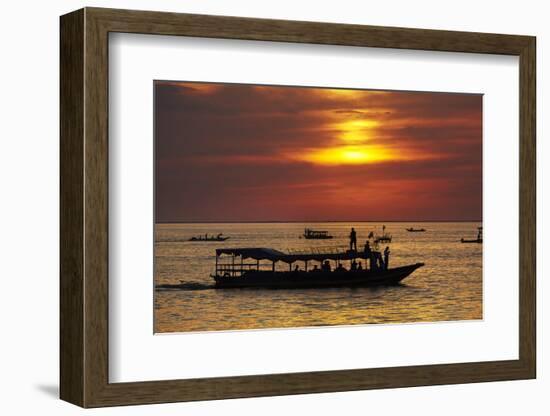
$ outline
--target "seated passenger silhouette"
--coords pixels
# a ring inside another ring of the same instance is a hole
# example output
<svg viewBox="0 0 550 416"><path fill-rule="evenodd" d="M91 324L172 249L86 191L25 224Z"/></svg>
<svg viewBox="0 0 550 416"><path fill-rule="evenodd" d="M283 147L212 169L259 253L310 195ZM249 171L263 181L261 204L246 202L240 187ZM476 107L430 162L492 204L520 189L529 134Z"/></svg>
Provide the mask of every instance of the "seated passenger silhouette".
<svg viewBox="0 0 550 416"><path fill-rule="evenodd" d="M372 251L370 259L371 263L370 264L370 268L373 270L378 270L383 267L383 260L381 255L379 251Z"/></svg>
<svg viewBox="0 0 550 416"><path fill-rule="evenodd" d="M322 269L323 271L330 272L331 270L331 266L329 261L327 260L323 262Z"/></svg>
<svg viewBox="0 0 550 416"><path fill-rule="evenodd" d="M371 250L370 243L368 240L365 242L364 251L367 257L371 254Z"/></svg>
<svg viewBox="0 0 550 416"><path fill-rule="evenodd" d="M390 251L389 246L387 246L384 251L384 269L386 269L387 270L389 266L389 261Z"/></svg>

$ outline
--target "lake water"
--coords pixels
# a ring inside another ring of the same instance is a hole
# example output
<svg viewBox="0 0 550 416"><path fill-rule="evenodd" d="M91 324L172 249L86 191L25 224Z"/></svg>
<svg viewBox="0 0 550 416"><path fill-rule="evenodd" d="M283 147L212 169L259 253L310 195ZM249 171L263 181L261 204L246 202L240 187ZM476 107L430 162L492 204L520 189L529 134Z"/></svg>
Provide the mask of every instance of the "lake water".
<svg viewBox="0 0 550 416"><path fill-rule="evenodd" d="M369 231L382 232L382 223L366 222L348 223L297 223L157 224L155 234L155 285L185 282L186 290L155 290L155 332L175 332L300 327L312 326L446 321L482 319L482 244L460 244L460 237L476 238L478 222L442 223L386 223L386 231L392 235L390 267L420 262L426 263L398 286L370 288L338 288L283 290L253 289L212 289L213 280L210 276L214 271L216 247L268 247L283 251L317 249L348 245L349 232L352 226L357 230L359 248L363 245ZM328 231L335 237L331 240L307 240L300 237L305 227ZM188 242L189 237L207 233L211 235L222 233L231 238L224 242ZM425 233L412 233L405 231L407 227L426 228ZM277 268L288 271L288 266L281 264Z"/></svg>

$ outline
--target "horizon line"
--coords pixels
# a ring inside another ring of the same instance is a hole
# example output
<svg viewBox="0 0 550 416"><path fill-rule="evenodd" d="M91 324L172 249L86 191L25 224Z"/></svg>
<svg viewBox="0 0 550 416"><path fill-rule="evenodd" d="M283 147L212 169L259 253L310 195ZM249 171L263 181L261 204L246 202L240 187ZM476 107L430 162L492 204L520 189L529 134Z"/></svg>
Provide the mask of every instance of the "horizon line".
<svg viewBox="0 0 550 416"><path fill-rule="evenodd" d="M482 219L476 220L472 220L467 220L308 220L304 221L296 220L253 220L243 221L229 220L225 221L219 220L193 221L154 221L155 224L188 224L199 223L204 224L237 223L350 223L354 222L363 223L373 222L382 223L404 223L408 222L415 223L434 223L441 222L439 223L462 222L478 222L483 223Z"/></svg>

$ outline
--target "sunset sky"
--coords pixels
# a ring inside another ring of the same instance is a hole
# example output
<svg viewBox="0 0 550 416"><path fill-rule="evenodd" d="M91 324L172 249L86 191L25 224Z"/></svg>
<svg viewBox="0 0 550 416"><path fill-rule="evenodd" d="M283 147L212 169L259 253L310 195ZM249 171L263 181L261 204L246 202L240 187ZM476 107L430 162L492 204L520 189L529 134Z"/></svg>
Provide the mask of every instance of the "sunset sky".
<svg viewBox="0 0 550 416"><path fill-rule="evenodd" d="M393 221L482 220L482 95L313 88L157 81L155 85L155 197L157 222L240 221Z"/></svg>

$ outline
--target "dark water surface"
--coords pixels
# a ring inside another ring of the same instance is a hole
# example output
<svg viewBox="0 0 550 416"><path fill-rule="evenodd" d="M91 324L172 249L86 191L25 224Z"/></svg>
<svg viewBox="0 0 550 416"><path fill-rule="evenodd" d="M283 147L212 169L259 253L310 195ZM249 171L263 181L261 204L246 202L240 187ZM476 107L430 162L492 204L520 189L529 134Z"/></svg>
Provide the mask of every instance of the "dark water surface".
<svg viewBox="0 0 550 416"><path fill-rule="evenodd" d="M216 247L268 247L283 251L343 247L347 245L350 227L354 226L358 234L358 244L362 246L370 230L381 233L382 223L356 223L328 223L178 224L157 224L155 250L155 285L185 282L185 290L155 290L155 332L176 332L343 325L377 323L425 322L482 319L482 244L460 244L460 237L475 238L479 223L386 223L386 231L392 235L390 267L419 262L427 264L405 279L401 286L372 288L343 288L286 290L248 289L213 289L211 275L214 270ZM305 227L329 231L335 238L331 240L306 240L300 237ZM188 242L190 236L207 233L213 235L222 232L231 238L224 242ZM426 233L409 233L404 229L410 227L427 229ZM278 267L284 271L289 267L282 264Z"/></svg>

